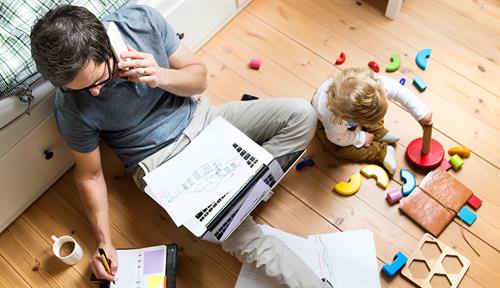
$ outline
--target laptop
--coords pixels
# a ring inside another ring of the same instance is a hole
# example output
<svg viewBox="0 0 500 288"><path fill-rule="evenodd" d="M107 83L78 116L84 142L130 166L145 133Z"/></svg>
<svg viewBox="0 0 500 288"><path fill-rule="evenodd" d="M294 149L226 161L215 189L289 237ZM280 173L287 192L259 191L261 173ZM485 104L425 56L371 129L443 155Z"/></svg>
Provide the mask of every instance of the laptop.
<svg viewBox="0 0 500 288"><path fill-rule="evenodd" d="M147 185L145 192L164 208L178 226L183 225L196 236L209 241L219 243L227 239L238 226L254 209L257 205L271 193L273 189L306 151L302 150L280 156L275 158L267 151L235 127L221 117L217 117L180 153L148 174L144 178Z"/></svg>

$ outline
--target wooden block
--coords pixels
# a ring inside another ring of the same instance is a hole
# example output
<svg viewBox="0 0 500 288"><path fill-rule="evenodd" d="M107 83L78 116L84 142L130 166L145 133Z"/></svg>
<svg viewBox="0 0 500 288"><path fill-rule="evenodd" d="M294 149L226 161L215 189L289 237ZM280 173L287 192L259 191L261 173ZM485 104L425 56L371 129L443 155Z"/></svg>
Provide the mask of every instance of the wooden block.
<svg viewBox="0 0 500 288"><path fill-rule="evenodd" d="M387 277L392 278L396 273L400 271L407 262L408 258L400 251L399 250L395 256L394 255L393 262L390 264L384 264L382 270L381 270Z"/></svg>
<svg viewBox="0 0 500 288"><path fill-rule="evenodd" d="M443 158L443 159L439 167L444 170L447 171L452 168L452 166L447 159Z"/></svg>
<svg viewBox="0 0 500 288"><path fill-rule="evenodd" d="M447 209L434 199L419 189L415 189L408 197L401 199L399 209L405 213L409 217L425 230L430 233L438 237L454 218L455 214L454 212Z"/></svg>
<svg viewBox="0 0 500 288"><path fill-rule="evenodd" d="M335 184L334 190L338 193L345 196L349 196L355 194L360 188L362 181L361 174L359 173L355 173L357 174L352 175L347 183L345 182L341 182L336 185Z"/></svg>
<svg viewBox="0 0 500 288"><path fill-rule="evenodd" d="M470 150L465 147L461 146L456 146L454 147L453 147L448 150L448 154L451 156L455 155L459 155L462 158L469 158L470 156Z"/></svg>
<svg viewBox="0 0 500 288"><path fill-rule="evenodd" d="M409 171L405 169L401 169L400 172L400 176L402 181L404 181L404 185L402 186L401 191L403 196L407 196L415 189L416 185L416 179L414 175Z"/></svg>
<svg viewBox="0 0 500 288"><path fill-rule="evenodd" d="M457 217L458 217L464 221L465 223L469 225L469 226L473 224L473 222L477 219L477 215L468 208L466 207L468 206L465 206L458 212Z"/></svg>
<svg viewBox="0 0 500 288"><path fill-rule="evenodd" d="M452 166L454 170L457 170L461 168L464 163L464 161L458 154L454 154L449 160L449 162Z"/></svg>
<svg viewBox="0 0 500 288"><path fill-rule="evenodd" d="M389 179L387 172L381 167L377 165L371 164L363 167L360 172L364 176L368 178L375 178L377 181L377 185L384 189L384 190L387 189L390 180Z"/></svg>
<svg viewBox="0 0 500 288"><path fill-rule="evenodd" d="M415 78L413 80L413 85L421 92L425 91L427 87L425 83L423 81L419 76L415 76Z"/></svg>
<svg viewBox="0 0 500 288"><path fill-rule="evenodd" d="M420 189L425 191L442 204L455 212L465 205L468 200L474 193L449 173L441 169L435 169L427 174L422 180L419 185Z"/></svg>
<svg viewBox="0 0 500 288"><path fill-rule="evenodd" d="M427 231L438 237L451 221L456 214L472 195L472 191L465 186L451 175L442 169L437 168L426 175L419 185L420 189L416 189L407 198L400 201L400 209L413 220Z"/></svg>
<svg viewBox="0 0 500 288"><path fill-rule="evenodd" d="M256 70L259 70L261 66L262 62L262 60L258 58L252 58L250 62L249 63L249 67Z"/></svg>
<svg viewBox="0 0 500 288"><path fill-rule="evenodd" d="M482 205L482 200L475 195L472 195L470 199L468 200L467 204L476 210Z"/></svg>
<svg viewBox="0 0 500 288"><path fill-rule="evenodd" d="M434 277L446 277L451 285L446 287L457 288L471 264L470 260L443 242L437 239L431 235L426 233L423 236L412 253L407 262L408 264L402 269L401 274L410 281L413 282L416 286L424 288L429 288L433 287L431 283ZM415 275L417 263L426 266L428 272L422 275ZM457 263L454 265L451 263Z"/></svg>

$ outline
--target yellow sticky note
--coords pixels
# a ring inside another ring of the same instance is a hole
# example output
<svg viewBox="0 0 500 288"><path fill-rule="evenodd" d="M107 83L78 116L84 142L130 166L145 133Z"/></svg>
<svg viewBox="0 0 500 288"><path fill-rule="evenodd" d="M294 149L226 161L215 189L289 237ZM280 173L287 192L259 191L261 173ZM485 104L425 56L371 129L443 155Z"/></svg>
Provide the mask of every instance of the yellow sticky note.
<svg viewBox="0 0 500 288"><path fill-rule="evenodd" d="M158 286L162 287L163 283L163 279L164 275L160 274L155 274L151 275L148 275L147 278L148 286L151 287L158 287Z"/></svg>

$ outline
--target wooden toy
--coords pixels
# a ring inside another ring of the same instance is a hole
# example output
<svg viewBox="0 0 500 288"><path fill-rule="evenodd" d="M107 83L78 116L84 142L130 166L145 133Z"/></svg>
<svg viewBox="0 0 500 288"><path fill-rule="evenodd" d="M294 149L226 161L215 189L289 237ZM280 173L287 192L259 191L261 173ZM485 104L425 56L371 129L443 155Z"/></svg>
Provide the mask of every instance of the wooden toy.
<svg viewBox="0 0 500 288"><path fill-rule="evenodd" d="M391 278L398 272L400 271L407 262L408 258L400 251L399 250L395 256L394 255L393 262L390 264L384 264L381 271L388 277Z"/></svg>
<svg viewBox="0 0 500 288"><path fill-rule="evenodd" d="M423 70L425 70L427 65L428 65L428 60L426 60L430 57L432 49L428 48L424 48L426 49L422 49L416 56L416 62L417 66L421 68Z"/></svg>
<svg viewBox="0 0 500 288"><path fill-rule="evenodd" d="M482 200L475 195L472 195L470 199L468 200L467 204L476 210L482 205Z"/></svg>
<svg viewBox="0 0 500 288"><path fill-rule="evenodd" d="M252 58L250 62L249 63L249 67L256 70L259 70L261 66L262 62L262 60L258 58Z"/></svg>
<svg viewBox="0 0 500 288"><path fill-rule="evenodd" d="M423 228L437 238L453 219L460 208L464 206L467 201L473 194L468 188L450 174L442 169L435 169L426 175L422 180L419 185L408 197L401 199L399 209Z"/></svg>
<svg viewBox="0 0 500 288"><path fill-rule="evenodd" d="M341 52L338 59L337 59L335 63L336 65L340 65L344 63L346 58L346 56L344 52Z"/></svg>
<svg viewBox="0 0 500 288"><path fill-rule="evenodd" d="M448 160L444 157L439 167L444 170L447 171L452 168L452 167Z"/></svg>
<svg viewBox="0 0 500 288"><path fill-rule="evenodd" d="M405 78L401 78L399 81L400 84L404 86L406 81L406 79Z"/></svg>
<svg viewBox="0 0 500 288"><path fill-rule="evenodd" d="M385 71L388 72L393 72L397 71L400 67L400 58L398 54L394 53L395 54L392 54L390 58L391 64L387 66Z"/></svg>
<svg viewBox="0 0 500 288"><path fill-rule="evenodd" d="M477 215L468 208L466 207L468 206L463 206L457 214L457 218L458 217L464 221L465 223L469 225L469 226L473 224L473 222L477 219Z"/></svg>
<svg viewBox="0 0 500 288"><path fill-rule="evenodd" d="M401 274L406 278L417 286L422 288L443 287L434 282L442 277L448 280L446 287L457 288L471 264L470 260L443 242L437 239L431 235L426 233L420 240L407 262L408 264L402 269Z"/></svg>
<svg viewBox="0 0 500 288"><path fill-rule="evenodd" d="M454 147L453 147L448 150L448 154L451 156L455 155L459 155L462 158L469 158L470 156L470 150L465 147L461 146L456 146Z"/></svg>
<svg viewBox="0 0 500 288"><path fill-rule="evenodd" d="M400 176L402 181L404 181L404 184L401 189L401 192L403 196L407 196L408 195L415 189L416 185L416 179L414 175L409 171L405 169L401 169L400 172Z"/></svg>
<svg viewBox="0 0 500 288"><path fill-rule="evenodd" d="M415 76L413 80L413 85L421 92L425 91L427 87L425 83L423 81L419 76Z"/></svg>
<svg viewBox="0 0 500 288"><path fill-rule="evenodd" d="M375 61L370 61L368 64L368 65L374 72L378 73L380 70L380 69L378 65Z"/></svg>
<svg viewBox="0 0 500 288"><path fill-rule="evenodd" d="M349 196L355 194L360 188L362 182L361 175L360 173L355 173L357 174L352 175L347 183L345 182L341 182L336 185L335 184L334 190L338 193L345 196Z"/></svg>
<svg viewBox="0 0 500 288"><path fill-rule="evenodd" d="M403 196L400 190L401 189L395 189L387 193L386 199L388 203L392 205L397 203L401 200Z"/></svg>
<svg viewBox="0 0 500 288"><path fill-rule="evenodd" d="M305 159L301 161L296 165L296 169L299 170L303 169L305 167L311 167L315 166L315 163L313 159Z"/></svg>
<svg viewBox="0 0 500 288"><path fill-rule="evenodd" d="M361 170L361 174L368 178L375 178L377 181L377 185L384 189L387 189L390 180L389 179L387 172L381 167L377 165L372 164L364 166Z"/></svg>
<svg viewBox="0 0 500 288"><path fill-rule="evenodd" d="M461 167L464 163L463 158L462 160L458 154L456 154L451 157L450 156L449 162L452 166L455 171L461 168Z"/></svg>
<svg viewBox="0 0 500 288"><path fill-rule="evenodd" d="M432 136L432 126L424 126L423 131L423 137L415 139L411 142L409 144L406 151L406 155L409 162L418 167L424 169L431 169L435 168L439 166L444 157L445 152L442 145L437 141L431 138Z"/></svg>

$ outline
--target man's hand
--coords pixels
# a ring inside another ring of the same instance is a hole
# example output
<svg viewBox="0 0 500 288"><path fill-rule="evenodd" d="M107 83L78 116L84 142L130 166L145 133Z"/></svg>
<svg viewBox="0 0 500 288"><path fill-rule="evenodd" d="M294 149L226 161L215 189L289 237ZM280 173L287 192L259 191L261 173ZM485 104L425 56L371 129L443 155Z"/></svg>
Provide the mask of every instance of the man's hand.
<svg viewBox="0 0 500 288"><path fill-rule="evenodd" d="M429 112L428 114L424 116L425 117L420 120L419 119L419 123L423 126L431 126L433 123L432 116L432 112Z"/></svg>
<svg viewBox="0 0 500 288"><path fill-rule="evenodd" d="M374 134L366 132L365 133L365 142L363 146L365 147L369 147L373 141L374 137Z"/></svg>
<svg viewBox="0 0 500 288"><path fill-rule="evenodd" d="M132 60L124 61L120 61L118 64L119 70L120 68L119 75L121 77L128 77L129 81L140 83L145 83L151 87L151 88L155 88L159 86L161 77L164 77L164 68L160 67L157 63L152 54L137 51L133 48L127 44L128 52L124 52L120 55L123 60L129 58ZM127 68L129 70L123 70Z"/></svg>
<svg viewBox="0 0 500 288"><path fill-rule="evenodd" d="M104 279L109 281L113 281L117 271L118 265L117 253L116 250L112 244L99 243L95 252L92 256L90 263L91 268L93 273L95 274L98 279ZM106 256L110 262L111 273L110 275L107 271L101 260L101 257L98 251L98 247L104 249Z"/></svg>

